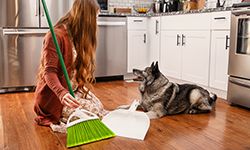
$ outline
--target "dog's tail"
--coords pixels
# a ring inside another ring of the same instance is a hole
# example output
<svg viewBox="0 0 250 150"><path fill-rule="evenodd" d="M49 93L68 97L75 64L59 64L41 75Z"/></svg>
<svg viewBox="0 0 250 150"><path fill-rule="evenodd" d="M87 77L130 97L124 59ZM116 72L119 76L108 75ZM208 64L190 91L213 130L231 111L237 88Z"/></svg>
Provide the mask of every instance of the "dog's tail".
<svg viewBox="0 0 250 150"><path fill-rule="evenodd" d="M209 102L213 109L215 107L215 103L217 99L217 95L214 93L210 92L209 94L210 98Z"/></svg>

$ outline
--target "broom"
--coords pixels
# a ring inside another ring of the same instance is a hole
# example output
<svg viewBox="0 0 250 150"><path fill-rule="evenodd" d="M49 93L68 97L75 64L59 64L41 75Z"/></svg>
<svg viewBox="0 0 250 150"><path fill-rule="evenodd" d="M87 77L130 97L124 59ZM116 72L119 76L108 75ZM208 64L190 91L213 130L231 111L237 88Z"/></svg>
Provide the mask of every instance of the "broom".
<svg viewBox="0 0 250 150"><path fill-rule="evenodd" d="M84 110L79 110L79 108L76 108L74 113L69 117L67 124L67 148L72 147L84 144L109 138L116 136L104 123L100 121L99 117L92 113L88 111ZM71 95L75 98L73 90L71 86L69 78L60 50L56 37L50 18L48 10L46 5L45 0L42 0L43 7L46 15L49 26L53 39L57 52L59 59L67 84L69 90ZM75 116L79 118L79 119L69 123L69 122L73 116ZM87 113L93 116L89 116L84 113Z"/></svg>

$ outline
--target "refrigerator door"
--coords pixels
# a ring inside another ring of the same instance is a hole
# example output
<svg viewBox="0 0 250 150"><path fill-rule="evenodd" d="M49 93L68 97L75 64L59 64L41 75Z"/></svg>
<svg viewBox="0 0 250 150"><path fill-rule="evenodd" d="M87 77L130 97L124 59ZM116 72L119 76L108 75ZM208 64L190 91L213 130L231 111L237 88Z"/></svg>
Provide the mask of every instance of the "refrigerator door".
<svg viewBox="0 0 250 150"><path fill-rule="evenodd" d="M39 1L37 0L1 0L0 3L0 27L39 27Z"/></svg>
<svg viewBox="0 0 250 150"><path fill-rule="evenodd" d="M59 20L62 17L70 10L73 4L74 0L45 0L49 13L51 21L52 21L52 25L55 25ZM39 27L49 27L49 26L47 22L46 16L42 5L41 0L40 1L40 5L41 9L40 15L41 13L41 26Z"/></svg>
<svg viewBox="0 0 250 150"><path fill-rule="evenodd" d="M42 43L44 36L48 29L25 29L27 30L21 29L0 29L0 85L0 89L7 88L19 87L34 86L35 84L36 73L39 65L42 47Z"/></svg>

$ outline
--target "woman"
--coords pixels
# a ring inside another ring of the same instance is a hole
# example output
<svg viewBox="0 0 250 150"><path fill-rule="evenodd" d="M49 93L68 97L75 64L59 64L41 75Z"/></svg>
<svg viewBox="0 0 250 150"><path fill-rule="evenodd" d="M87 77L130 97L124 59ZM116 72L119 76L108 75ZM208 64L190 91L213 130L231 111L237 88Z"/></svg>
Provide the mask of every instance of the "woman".
<svg viewBox="0 0 250 150"><path fill-rule="evenodd" d="M55 32L58 42L70 80L76 98L73 98L68 91L66 81L63 73L52 37L51 33L49 31L46 35L43 42L43 48L40 67L39 68L37 77L38 79L37 87L35 93L35 101L34 109L37 115L36 122L40 125L51 126L56 124L60 124L61 121L66 122L68 117L76 107L86 109L98 115L101 120L103 116L107 114L107 111L103 109L101 102L90 92L93 83L95 79L93 73L96 70L95 61L97 42L97 19L100 9L98 3L94 0L75 0L75 1L71 9L65 16L60 19L54 27Z"/></svg>

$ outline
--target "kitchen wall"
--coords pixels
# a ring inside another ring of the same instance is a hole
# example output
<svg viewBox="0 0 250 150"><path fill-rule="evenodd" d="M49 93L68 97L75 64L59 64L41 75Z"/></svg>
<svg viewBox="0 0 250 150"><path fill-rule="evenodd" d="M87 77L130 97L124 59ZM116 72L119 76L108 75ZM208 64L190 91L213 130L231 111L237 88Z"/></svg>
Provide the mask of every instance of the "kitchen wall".
<svg viewBox="0 0 250 150"><path fill-rule="evenodd" d="M132 8L133 11L133 5L142 4L142 5L145 4L150 4L156 1L154 0L110 0L109 3L109 4L115 6L113 7L122 8ZM216 6L217 0L207 0L207 8L216 8ZM225 6L232 6L233 3L237 3L242 1L240 0L225 0L226 1ZM223 4L224 0L221 0L220 1L220 3Z"/></svg>

